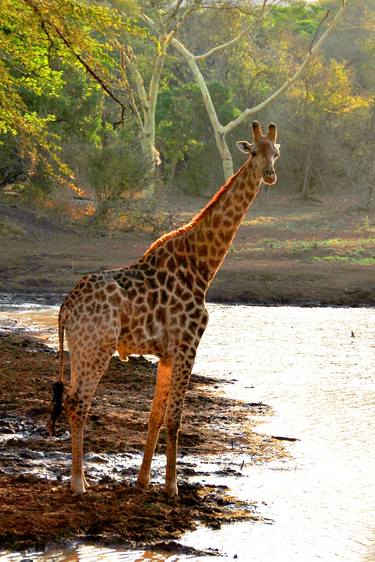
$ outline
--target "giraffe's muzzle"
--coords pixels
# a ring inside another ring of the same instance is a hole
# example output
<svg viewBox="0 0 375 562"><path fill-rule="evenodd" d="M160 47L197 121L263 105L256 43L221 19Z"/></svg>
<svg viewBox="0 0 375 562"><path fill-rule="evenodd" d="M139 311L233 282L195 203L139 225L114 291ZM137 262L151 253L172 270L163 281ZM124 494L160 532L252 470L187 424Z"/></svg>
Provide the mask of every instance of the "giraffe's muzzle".
<svg viewBox="0 0 375 562"><path fill-rule="evenodd" d="M263 181L268 185L271 185L275 183L277 178L275 171L273 167L265 167L262 174Z"/></svg>

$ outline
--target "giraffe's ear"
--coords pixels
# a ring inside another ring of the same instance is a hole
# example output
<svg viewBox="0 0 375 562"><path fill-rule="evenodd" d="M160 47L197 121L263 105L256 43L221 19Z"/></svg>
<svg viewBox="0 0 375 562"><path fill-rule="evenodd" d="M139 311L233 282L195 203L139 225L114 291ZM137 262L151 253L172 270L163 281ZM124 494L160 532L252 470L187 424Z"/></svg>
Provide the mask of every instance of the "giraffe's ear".
<svg viewBox="0 0 375 562"><path fill-rule="evenodd" d="M252 149L252 145L249 142L245 141L237 141L236 144L237 148L242 152L248 155L249 154L250 154Z"/></svg>

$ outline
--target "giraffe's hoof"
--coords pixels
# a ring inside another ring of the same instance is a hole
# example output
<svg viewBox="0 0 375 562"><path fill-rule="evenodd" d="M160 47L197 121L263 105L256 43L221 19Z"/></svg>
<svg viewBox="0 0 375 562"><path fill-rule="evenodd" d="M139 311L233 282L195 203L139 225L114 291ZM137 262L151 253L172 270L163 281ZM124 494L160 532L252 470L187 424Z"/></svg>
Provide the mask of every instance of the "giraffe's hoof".
<svg viewBox="0 0 375 562"><path fill-rule="evenodd" d="M75 494L82 494L86 492L86 488L87 484L85 486L85 481L82 479L72 479L70 486L71 491Z"/></svg>
<svg viewBox="0 0 375 562"><path fill-rule="evenodd" d="M82 487L78 489L79 488L74 488L71 486L70 488L72 493L75 495L81 495L85 493L86 493L86 489L83 485Z"/></svg>
<svg viewBox="0 0 375 562"><path fill-rule="evenodd" d="M147 487L149 483L150 479L149 475L143 475L139 474L137 479L136 486L139 490L145 490Z"/></svg>
<svg viewBox="0 0 375 562"><path fill-rule="evenodd" d="M178 496L178 489L177 484L173 483L172 485L167 485L166 483L165 489L166 495L167 493L168 498L172 499L176 498L177 500Z"/></svg>

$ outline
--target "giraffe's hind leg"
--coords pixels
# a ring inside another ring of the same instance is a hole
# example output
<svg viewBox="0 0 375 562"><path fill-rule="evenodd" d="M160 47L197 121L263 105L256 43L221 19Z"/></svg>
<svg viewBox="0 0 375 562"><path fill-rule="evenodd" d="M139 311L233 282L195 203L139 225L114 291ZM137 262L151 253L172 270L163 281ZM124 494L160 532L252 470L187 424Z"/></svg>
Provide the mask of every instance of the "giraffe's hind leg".
<svg viewBox="0 0 375 562"><path fill-rule="evenodd" d="M87 485L83 468L83 438L84 428L88 413L97 384L107 368L110 359L116 346L96 347L95 350L90 345L90 352L80 353L73 347L71 352L72 380L68 390L65 402L65 408L67 412L71 428L72 461L71 476L71 488L74 493L82 493L86 491Z"/></svg>

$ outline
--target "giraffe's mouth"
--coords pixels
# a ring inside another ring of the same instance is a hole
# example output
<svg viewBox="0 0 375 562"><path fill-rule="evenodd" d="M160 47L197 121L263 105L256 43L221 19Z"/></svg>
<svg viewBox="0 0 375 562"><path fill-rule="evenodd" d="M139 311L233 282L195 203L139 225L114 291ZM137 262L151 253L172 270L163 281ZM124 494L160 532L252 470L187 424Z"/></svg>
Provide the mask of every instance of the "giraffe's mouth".
<svg viewBox="0 0 375 562"><path fill-rule="evenodd" d="M275 172L269 172L263 171L262 178L265 184L270 185L276 184L275 183L277 179L277 176Z"/></svg>

